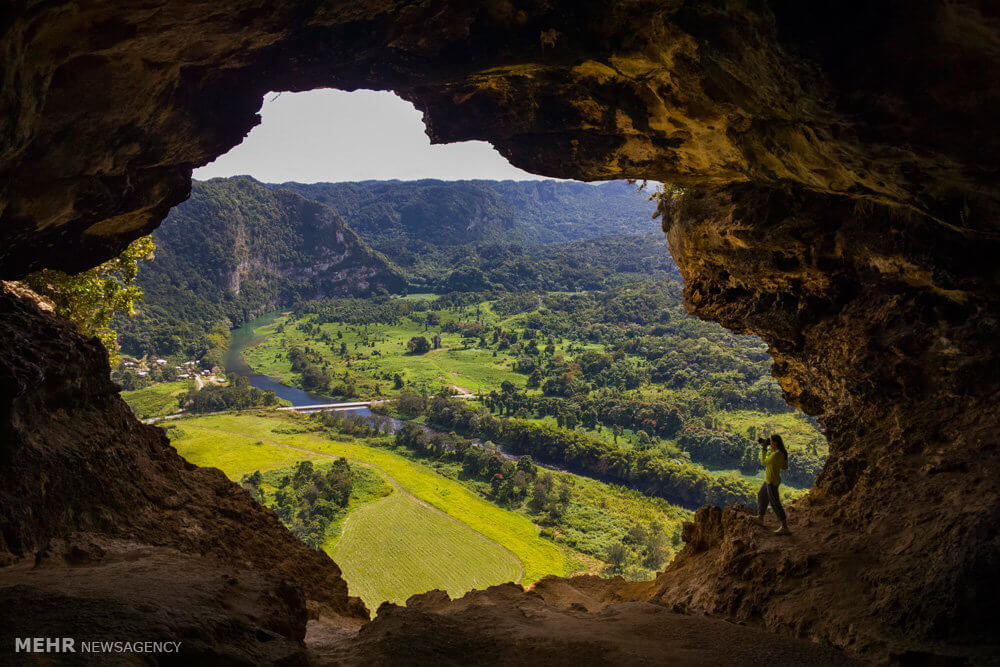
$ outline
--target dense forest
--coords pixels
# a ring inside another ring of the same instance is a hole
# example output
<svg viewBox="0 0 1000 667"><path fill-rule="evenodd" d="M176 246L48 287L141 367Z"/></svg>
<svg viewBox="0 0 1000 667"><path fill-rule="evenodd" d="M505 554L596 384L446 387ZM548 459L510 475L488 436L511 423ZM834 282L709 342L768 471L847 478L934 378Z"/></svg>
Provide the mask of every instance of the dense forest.
<svg viewBox="0 0 1000 667"><path fill-rule="evenodd" d="M273 308L306 299L341 294L387 293L405 288L406 281L399 270L381 254L371 249L330 208L287 191L269 189L248 177L195 182L190 199L172 210L166 221L154 233L155 259L142 269L138 281L144 294L137 317L119 317L115 322L123 351L133 355L152 353L167 355L179 353L199 356L211 347L208 334L221 324L226 330Z"/></svg>
<svg viewBox="0 0 1000 667"><path fill-rule="evenodd" d="M576 241L604 236L645 234L656 230L652 218L656 204L636 194L636 187L621 180L594 185L576 182L542 181L370 181L350 183L276 184L267 187L289 190L329 206L342 215L369 244L382 251L401 250L401 255L391 254L400 265L409 265L413 259L437 247L485 242L517 242L528 246Z"/></svg>
<svg viewBox="0 0 1000 667"><path fill-rule="evenodd" d="M138 317L117 317L114 325L125 353L201 357L213 349L212 330L237 326L269 310L327 296L421 292L553 290L596 289L637 279L678 276L661 234L650 235L654 205L623 181L599 185L553 182L429 181L267 185L246 176L194 183L191 199L176 207L154 234L156 257L138 276L144 296Z"/></svg>
<svg viewBox="0 0 1000 667"><path fill-rule="evenodd" d="M619 180L595 185L573 182L545 181L448 181L424 180L411 182L373 181L354 183L282 184L271 187L288 189L333 208L342 215L368 244L389 256L405 270L415 291L479 291L491 288L511 290L534 289L563 290L596 289L637 274L653 277L676 271L653 217L656 207L648 197L637 193L637 187Z"/></svg>

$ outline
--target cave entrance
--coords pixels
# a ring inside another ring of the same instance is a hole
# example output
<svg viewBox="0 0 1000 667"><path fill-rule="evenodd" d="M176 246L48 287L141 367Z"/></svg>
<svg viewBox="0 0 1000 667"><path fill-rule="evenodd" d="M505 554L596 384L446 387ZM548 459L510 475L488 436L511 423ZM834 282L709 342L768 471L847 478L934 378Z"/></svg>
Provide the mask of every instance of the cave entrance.
<svg viewBox="0 0 1000 667"><path fill-rule="evenodd" d="M156 258L139 273L145 297L138 316L120 321L122 360L114 374L139 417L163 423L177 451L196 464L221 468L313 548L325 551L340 565L352 592L373 607L437 587L454 595L508 581L530 584L543 576L588 572L648 581L680 548L680 525L701 504L753 503L762 474L755 438L781 432L793 455L793 467L785 474L786 500L805 494L825 458L826 444L815 422L786 405L772 376L766 344L686 315L681 302L681 277L653 220L658 190L646 185L549 180L514 168L485 141L431 146L414 106L387 92L321 90L265 96L261 124L235 149L195 172L194 192L155 231Z"/></svg>

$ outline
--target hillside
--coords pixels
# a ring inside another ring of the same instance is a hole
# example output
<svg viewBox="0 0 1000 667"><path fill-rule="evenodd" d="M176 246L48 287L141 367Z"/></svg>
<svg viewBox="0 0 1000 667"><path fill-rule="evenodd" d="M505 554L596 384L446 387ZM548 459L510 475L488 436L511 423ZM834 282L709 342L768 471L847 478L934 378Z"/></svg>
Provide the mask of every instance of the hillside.
<svg viewBox="0 0 1000 667"><path fill-rule="evenodd" d="M392 258L395 263L406 270L410 283L419 291L459 291L493 289L593 289L602 287L610 276L640 265L643 273L676 271L664 238L652 217L656 206L635 186L619 180L595 185L569 181L493 181L477 180L448 182L428 179L417 181L374 181L312 184L284 183L267 187L290 190L328 206L340 213L368 244Z"/></svg>
<svg viewBox="0 0 1000 667"><path fill-rule="evenodd" d="M404 287L407 281L386 257L368 247L337 213L325 206L288 191L268 188L249 177L194 182L190 199L172 210L165 223L153 234L157 246L155 260L141 269L139 282L145 294L140 316L118 322L123 349L132 353L151 352L170 354L196 343L215 322L237 325L270 309L303 299L390 292Z"/></svg>
<svg viewBox="0 0 1000 667"><path fill-rule="evenodd" d="M194 183L190 198L172 210L166 222L153 234L157 247L155 260L141 268L139 282L145 294L138 318L119 318L116 324L125 353L200 356L212 347L207 333L239 325L267 311L310 299L413 291L570 290L596 289L639 278L679 277L661 233L650 234L654 205L623 180L596 185L572 182L459 181L370 181L358 183L265 184L243 176Z"/></svg>
<svg viewBox="0 0 1000 667"><path fill-rule="evenodd" d="M402 240L437 245L457 245L474 242L517 242L527 244L546 244L581 240L610 235L649 233L657 228L652 218L656 206L625 181L613 181L597 185L575 182L545 181L456 181L421 180L417 181L369 181L349 183L282 183L268 187L289 190L329 206L342 215L369 244L386 252Z"/></svg>

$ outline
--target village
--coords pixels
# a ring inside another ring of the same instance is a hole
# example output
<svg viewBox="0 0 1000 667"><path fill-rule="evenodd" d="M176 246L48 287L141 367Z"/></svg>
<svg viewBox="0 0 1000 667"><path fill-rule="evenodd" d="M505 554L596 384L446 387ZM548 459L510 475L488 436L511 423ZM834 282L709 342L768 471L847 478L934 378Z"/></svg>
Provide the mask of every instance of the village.
<svg viewBox="0 0 1000 667"><path fill-rule="evenodd" d="M199 390L205 383L225 384L226 380L221 368L217 366L208 369L204 368L195 360L176 361L172 362L166 359L146 357L137 358L123 355L120 364L111 376L127 391L141 389L156 383L193 380Z"/></svg>

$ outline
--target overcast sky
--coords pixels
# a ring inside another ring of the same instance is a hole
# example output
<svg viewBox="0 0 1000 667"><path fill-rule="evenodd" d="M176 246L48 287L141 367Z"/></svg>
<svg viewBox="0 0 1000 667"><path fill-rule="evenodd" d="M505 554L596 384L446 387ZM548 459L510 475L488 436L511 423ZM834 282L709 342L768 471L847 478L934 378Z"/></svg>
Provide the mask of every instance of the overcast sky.
<svg viewBox="0 0 1000 667"><path fill-rule="evenodd" d="M370 179L511 179L522 180L542 178L513 167L489 143L477 141L432 146L424 131L421 115L411 104L389 92L363 91L314 90L302 93L268 93L261 110L262 123L253 129L242 143L209 165L195 170L194 177L202 180L214 177L248 174L263 182L296 182L351 181Z"/></svg>

